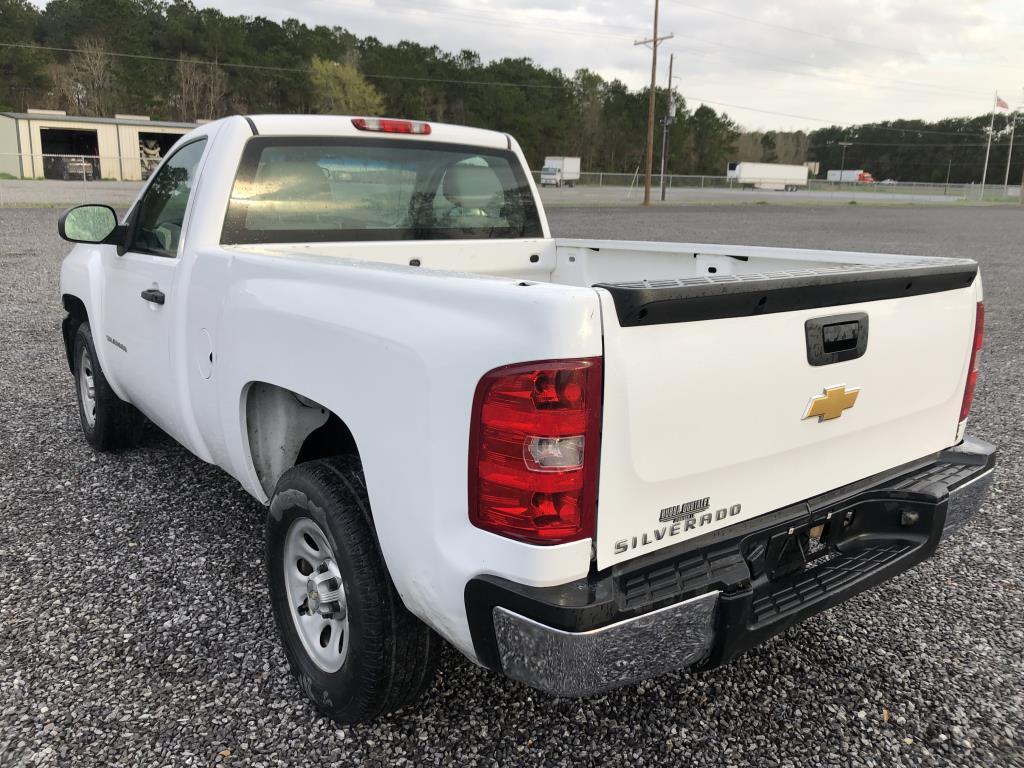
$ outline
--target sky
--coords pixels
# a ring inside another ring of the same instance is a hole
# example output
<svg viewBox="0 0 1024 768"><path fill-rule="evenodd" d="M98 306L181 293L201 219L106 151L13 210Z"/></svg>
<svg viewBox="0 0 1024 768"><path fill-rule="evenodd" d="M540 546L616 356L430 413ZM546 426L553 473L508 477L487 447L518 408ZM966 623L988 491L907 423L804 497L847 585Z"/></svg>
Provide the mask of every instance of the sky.
<svg viewBox="0 0 1024 768"><path fill-rule="evenodd" d="M1024 107L1024 2L1019 0L724 0L661 0L659 34L675 34L658 48L658 84L667 86L669 54L675 54L673 81L692 109L702 103L728 113L746 129L812 129L828 124L849 124L888 119L978 115L992 110L994 91L1013 107ZM637 89L651 81L651 49L633 43L652 34L654 0L503 0L345 0L270 0L259 3L259 14L279 21L292 16L310 25L340 26L361 37L374 36L387 44L406 39L452 51L474 49L484 60L525 57L570 74L580 68L592 69L607 79L618 78ZM199 7L217 7L226 13L255 15L253 3L242 0L197 0Z"/></svg>

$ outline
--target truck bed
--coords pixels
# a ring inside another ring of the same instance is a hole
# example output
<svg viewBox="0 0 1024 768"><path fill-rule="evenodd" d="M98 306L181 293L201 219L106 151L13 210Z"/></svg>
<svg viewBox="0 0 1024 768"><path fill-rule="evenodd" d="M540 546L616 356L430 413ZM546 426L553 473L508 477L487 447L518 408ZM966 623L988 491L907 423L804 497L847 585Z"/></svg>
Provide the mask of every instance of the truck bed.
<svg viewBox="0 0 1024 768"><path fill-rule="evenodd" d="M558 240L558 265L552 276L556 282L595 286L601 298L605 375L596 563L601 569L739 523L955 445L962 431L959 418L980 291L976 263L971 260L751 247ZM820 419L810 407L834 389L848 407ZM827 340L826 328L848 334Z"/></svg>

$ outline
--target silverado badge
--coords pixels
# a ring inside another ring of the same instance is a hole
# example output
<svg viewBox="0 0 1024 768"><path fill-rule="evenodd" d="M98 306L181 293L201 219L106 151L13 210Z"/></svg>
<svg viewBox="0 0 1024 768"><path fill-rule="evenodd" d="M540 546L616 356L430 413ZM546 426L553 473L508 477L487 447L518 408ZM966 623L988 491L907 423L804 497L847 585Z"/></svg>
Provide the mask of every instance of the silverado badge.
<svg viewBox="0 0 1024 768"><path fill-rule="evenodd" d="M823 394L812 397L805 412L803 419L818 417L819 422L836 419L842 415L844 411L854 406L859 393L859 388L847 390L844 384L833 387L828 387L823 390Z"/></svg>

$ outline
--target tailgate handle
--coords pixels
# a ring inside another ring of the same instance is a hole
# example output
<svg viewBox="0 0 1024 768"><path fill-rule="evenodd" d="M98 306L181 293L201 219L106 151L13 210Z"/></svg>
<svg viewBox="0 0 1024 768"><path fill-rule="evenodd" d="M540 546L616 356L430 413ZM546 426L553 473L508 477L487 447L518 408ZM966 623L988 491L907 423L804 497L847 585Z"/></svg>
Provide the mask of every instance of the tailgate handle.
<svg viewBox="0 0 1024 768"><path fill-rule="evenodd" d="M866 313L852 313L808 319L805 323L805 333L808 363L813 366L821 366L856 359L862 356L866 351L868 339L868 317Z"/></svg>

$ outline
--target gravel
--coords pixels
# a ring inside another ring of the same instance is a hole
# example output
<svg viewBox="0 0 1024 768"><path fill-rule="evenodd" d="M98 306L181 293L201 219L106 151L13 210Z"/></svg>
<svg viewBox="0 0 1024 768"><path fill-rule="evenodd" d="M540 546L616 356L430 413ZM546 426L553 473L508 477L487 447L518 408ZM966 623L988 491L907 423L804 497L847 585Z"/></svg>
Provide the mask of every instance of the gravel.
<svg viewBox="0 0 1024 768"><path fill-rule="evenodd" d="M1001 463L990 501L964 532L916 569L794 629L722 669L697 674L677 673L589 701L551 699L475 667L449 648L432 691L420 705L366 726L338 728L307 705L289 675L271 618L262 569L262 509L219 469L203 464L152 428L139 449L114 457L94 454L80 435L71 381L60 343L57 274L66 246L55 236L55 210L0 209L0 586L0 692L0 766L246 765L671 765L888 766L893 765L1024 766L1024 612L1021 461L1024 402L1020 395L1024 213L1016 208L907 208L741 206L638 209L557 209L549 214L557 234L865 249L977 258L986 280L987 344L970 431L1001 444Z"/></svg>

